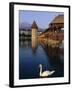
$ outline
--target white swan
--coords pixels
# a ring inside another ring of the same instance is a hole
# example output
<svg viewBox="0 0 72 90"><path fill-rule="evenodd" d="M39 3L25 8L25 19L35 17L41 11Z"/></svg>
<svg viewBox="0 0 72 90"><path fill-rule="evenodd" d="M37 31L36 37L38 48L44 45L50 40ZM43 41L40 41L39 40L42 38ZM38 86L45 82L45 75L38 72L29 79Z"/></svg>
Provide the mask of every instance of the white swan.
<svg viewBox="0 0 72 90"><path fill-rule="evenodd" d="M51 75L56 71L52 70L54 71L43 71L42 73L42 64L39 64L40 70L40 74L39 72L40 77L46 77Z"/></svg>

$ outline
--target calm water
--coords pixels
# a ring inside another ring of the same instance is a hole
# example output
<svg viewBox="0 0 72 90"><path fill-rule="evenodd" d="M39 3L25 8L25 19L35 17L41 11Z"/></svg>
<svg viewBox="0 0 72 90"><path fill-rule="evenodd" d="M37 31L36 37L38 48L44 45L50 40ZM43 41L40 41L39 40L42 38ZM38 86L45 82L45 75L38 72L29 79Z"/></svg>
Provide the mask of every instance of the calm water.
<svg viewBox="0 0 72 90"><path fill-rule="evenodd" d="M52 75L47 77L63 77L64 75L64 58L63 49L57 48L53 48L47 45L41 44L36 44L32 45L31 41L20 41L20 45L18 46L20 46L19 51L19 79L29 79L36 78L40 78L39 73L40 71L39 64L42 64L43 68L42 71L49 70L55 70L55 73Z"/></svg>

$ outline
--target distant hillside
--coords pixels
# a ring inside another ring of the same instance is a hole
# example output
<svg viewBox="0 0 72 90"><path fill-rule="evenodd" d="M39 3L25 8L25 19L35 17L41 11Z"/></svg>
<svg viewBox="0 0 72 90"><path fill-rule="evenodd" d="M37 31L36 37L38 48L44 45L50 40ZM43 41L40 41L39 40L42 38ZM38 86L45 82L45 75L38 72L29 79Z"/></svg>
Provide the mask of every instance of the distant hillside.
<svg viewBox="0 0 72 90"><path fill-rule="evenodd" d="M19 27L20 30L24 29L25 30L29 30L27 29L31 30L31 24L30 24L26 22L22 23L21 24L20 22ZM38 27L38 31L44 32L43 31L46 29L39 28Z"/></svg>
<svg viewBox="0 0 72 90"><path fill-rule="evenodd" d="M25 23L21 23L20 22L19 27L20 31L22 29L31 29L31 24L30 24L26 22Z"/></svg>

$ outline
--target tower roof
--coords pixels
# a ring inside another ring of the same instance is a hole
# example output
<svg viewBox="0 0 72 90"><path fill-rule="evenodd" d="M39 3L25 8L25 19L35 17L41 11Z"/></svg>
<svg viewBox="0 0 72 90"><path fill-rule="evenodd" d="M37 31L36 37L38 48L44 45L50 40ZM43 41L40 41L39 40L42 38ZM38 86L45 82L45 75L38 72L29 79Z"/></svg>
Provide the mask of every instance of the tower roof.
<svg viewBox="0 0 72 90"><path fill-rule="evenodd" d="M31 28L35 28L38 29L38 27L35 21L32 23L32 24Z"/></svg>

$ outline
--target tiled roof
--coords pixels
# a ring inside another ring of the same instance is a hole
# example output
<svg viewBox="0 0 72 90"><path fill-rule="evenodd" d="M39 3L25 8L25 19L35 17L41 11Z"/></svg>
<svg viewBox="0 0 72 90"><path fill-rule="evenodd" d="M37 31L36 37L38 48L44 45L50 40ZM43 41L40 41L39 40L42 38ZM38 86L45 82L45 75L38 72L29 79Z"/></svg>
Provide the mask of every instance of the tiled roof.
<svg viewBox="0 0 72 90"><path fill-rule="evenodd" d="M52 25L54 23L64 23L64 15L60 15L56 16L52 22L51 21Z"/></svg>

